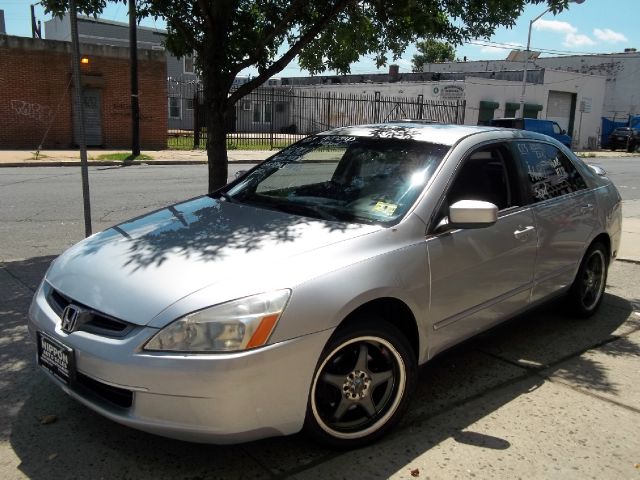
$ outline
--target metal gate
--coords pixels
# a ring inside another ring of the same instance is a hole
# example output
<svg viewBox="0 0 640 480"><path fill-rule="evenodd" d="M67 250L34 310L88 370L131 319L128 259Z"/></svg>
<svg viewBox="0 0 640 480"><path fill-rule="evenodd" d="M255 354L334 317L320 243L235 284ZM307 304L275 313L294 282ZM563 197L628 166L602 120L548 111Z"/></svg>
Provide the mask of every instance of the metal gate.
<svg viewBox="0 0 640 480"><path fill-rule="evenodd" d="M231 149L269 149L282 148L308 135L340 126L383 122L405 118L431 120L435 122L464 124L465 100L446 101L426 99L421 95L414 97L390 97L379 95L353 94L307 89L295 89L288 87L263 87L255 90L238 101L229 119L227 139L227 147ZM187 101L192 108L181 110L181 128L170 129L168 133L168 148L190 149L206 147L206 110L202 102L202 92L195 89L193 84L181 84L171 79L168 85L170 111L178 118L178 106ZM191 116L188 123L184 116L187 111Z"/></svg>
<svg viewBox="0 0 640 480"><path fill-rule="evenodd" d="M99 146L103 145L101 124L102 114L101 110L102 102L101 90L93 88L83 88L83 101L84 117L85 139L87 146ZM74 101L74 142L78 145L79 134L78 113Z"/></svg>

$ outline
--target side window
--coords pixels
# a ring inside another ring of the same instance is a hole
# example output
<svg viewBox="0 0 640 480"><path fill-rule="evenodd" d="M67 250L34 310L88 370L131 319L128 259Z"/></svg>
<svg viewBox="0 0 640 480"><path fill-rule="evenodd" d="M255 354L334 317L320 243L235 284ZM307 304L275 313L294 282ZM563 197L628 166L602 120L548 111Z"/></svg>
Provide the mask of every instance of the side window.
<svg viewBox="0 0 640 480"><path fill-rule="evenodd" d="M556 134L560 134L562 133L562 129L560 127L557 123L553 123L552 125L553 129L553 133Z"/></svg>
<svg viewBox="0 0 640 480"><path fill-rule="evenodd" d="M524 169L527 173L534 202L542 201L554 198L586 188L586 184L573 164L562 152L553 145L536 142L516 142L517 149L523 162Z"/></svg>
<svg viewBox="0 0 640 480"><path fill-rule="evenodd" d="M493 145L483 147L471 153L463 162L447 194L446 207L460 200L480 200L494 203L500 211L518 205L518 189L513 187L516 176L513 158L508 148L502 145Z"/></svg>

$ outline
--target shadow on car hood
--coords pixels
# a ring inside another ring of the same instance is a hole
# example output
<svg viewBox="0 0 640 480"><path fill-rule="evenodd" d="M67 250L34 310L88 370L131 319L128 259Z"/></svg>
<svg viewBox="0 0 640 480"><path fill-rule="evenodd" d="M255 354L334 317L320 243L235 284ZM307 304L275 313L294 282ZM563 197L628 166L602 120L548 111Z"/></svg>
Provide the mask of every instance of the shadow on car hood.
<svg viewBox="0 0 640 480"><path fill-rule="evenodd" d="M225 281L236 281L267 271L281 274L286 268L286 260L317 249L381 229L377 226L319 220L217 200L204 196L168 207L110 228L84 240L63 253L54 263L47 275L47 281L55 288L72 299L109 315L140 325L146 324L158 313L178 300L209 285Z"/></svg>

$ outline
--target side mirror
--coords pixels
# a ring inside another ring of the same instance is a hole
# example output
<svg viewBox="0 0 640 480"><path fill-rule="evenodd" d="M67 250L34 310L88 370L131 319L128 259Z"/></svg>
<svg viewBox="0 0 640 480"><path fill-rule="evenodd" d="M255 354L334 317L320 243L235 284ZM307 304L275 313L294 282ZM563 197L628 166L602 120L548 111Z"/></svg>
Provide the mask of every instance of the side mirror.
<svg viewBox="0 0 640 480"><path fill-rule="evenodd" d="M566 130L565 129L561 129L561 134L565 135L566 134Z"/></svg>
<svg viewBox="0 0 640 480"><path fill-rule="evenodd" d="M449 207L449 216L446 222L441 222L438 226L438 230L447 229L467 229L484 228L492 225L497 221L498 207L494 204L489 202L476 200L461 200L456 202Z"/></svg>
<svg viewBox="0 0 640 480"><path fill-rule="evenodd" d="M588 164L587 164L590 169L596 174L599 176L606 177L607 173L605 169L598 165Z"/></svg>

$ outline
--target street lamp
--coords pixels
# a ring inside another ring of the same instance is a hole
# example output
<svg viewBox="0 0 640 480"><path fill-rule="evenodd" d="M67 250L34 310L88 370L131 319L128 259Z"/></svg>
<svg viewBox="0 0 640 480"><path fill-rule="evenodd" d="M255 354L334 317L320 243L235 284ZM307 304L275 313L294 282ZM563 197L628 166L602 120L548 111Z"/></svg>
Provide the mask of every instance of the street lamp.
<svg viewBox="0 0 640 480"><path fill-rule="evenodd" d="M539 15L533 19L529 23L528 36L527 45L525 53L524 68L523 75L522 88L520 100L520 105L519 109L521 118L524 118L524 108L526 88L527 75L528 65L530 54L530 44L532 27L535 22L539 20L542 16L551 11L552 7L549 7ZM570 3L580 4L586 0L570 0Z"/></svg>

